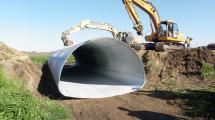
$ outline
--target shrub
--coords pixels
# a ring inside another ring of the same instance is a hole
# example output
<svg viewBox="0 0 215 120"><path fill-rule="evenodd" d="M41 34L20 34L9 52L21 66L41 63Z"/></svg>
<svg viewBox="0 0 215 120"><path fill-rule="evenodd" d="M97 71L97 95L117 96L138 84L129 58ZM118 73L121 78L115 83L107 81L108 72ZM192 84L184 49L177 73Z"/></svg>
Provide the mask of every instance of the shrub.
<svg viewBox="0 0 215 120"><path fill-rule="evenodd" d="M207 63L203 63L202 68L202 77L205 79L214 79L215 81L215 70L213 64Z"/></svg>

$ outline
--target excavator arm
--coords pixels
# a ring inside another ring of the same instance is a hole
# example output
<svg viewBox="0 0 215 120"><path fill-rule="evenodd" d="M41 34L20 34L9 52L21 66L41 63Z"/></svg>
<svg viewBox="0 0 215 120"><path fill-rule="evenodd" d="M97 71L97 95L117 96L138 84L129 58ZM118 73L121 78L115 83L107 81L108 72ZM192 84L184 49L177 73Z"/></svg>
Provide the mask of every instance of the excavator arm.
<svg viewBox="0 0 215 120"><path fill-rule="evenodd" d="M72 27L68 30L62 33L62 37L61 38L64 44L64 46L68 46L73 44L73 42L68 39L69 35L78 31L82 30L86 28L95 29L105 30L111 32L113 37L116 38L118 37L120 32L118 32L118 30L111 25L110 25L106 23L100 23L88 20L83 20L73 27Z"/></svg>
<svg viewBox="0 0 215 120"><path fill-rule="evenodd" d="M134 25L134 29L136 30L138 35L142 35L143 27L141 23L140 19L134 7L134 5L135 5L144 11L148 14L153 24L152 33L156 32L157 34L159 29L160 23L160 18L158 13L156 9L151 3L146 0L123 0L123 2L127 11L128 14Z"/></svg>

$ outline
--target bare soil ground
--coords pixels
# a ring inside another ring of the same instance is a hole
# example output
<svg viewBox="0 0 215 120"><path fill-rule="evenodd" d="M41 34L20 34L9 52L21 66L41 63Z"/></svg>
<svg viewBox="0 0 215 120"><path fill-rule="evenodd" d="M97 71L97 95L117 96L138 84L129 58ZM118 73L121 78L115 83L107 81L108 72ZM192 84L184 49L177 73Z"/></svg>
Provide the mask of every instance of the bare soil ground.
<svg viewBox="0 0 215 120"><path fill-rule="evenodd" d="M209 86L214 88L215 84L214 80L210 81L201 79L200 75L203 62L208 62L215 65L215 56L213 52L206 50L194 50L188 51L174 51L166 53L157 53L153 51L139 51L140 56L145 64L145 68L147 73L147 83L141 91L119 96L109 98L101 99L82 99L66 98L59 94L47 64L44 65L34 64L30 61L9 61L11 62L3 61L1 62L9 73L18 77L25 80L28 89L32 91L36 97L46 97L55 100L59 100L62 104L71 109L71 114L78 120L147 120L162 120L205 119L209 119L206 117L190 116L185 113L183 107L172 104L171 105L173 98L168 96L170 91L174 89L178 89L182 88L184 89L192 87L202 87ZM210 96L214 97L215 93L211 93Z"/></svg>
<svg viewBox="0 0 215 120"><path fill-rule="evenodd" d="M109 98L104 99L84 100L85 99L77 100L66 100L62 101L69 107L73 108L73 113L76 119L81 120L88 120L86 119L93 120L143 120L141 119L150 120L171 120L184 119L188 119L187 117L183 116L183 112L181 112L180 108L175 107L167 104L166 100L164 100L150 96L151 93L149 92L140 91L140 92L131 93L126 95Z"/></svg>

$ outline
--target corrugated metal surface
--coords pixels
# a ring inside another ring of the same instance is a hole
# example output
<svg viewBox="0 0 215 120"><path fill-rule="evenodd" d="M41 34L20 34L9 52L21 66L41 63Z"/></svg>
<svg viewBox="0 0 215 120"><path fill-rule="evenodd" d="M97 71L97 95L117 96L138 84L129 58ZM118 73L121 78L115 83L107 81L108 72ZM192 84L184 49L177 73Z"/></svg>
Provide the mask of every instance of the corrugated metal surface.
<svg viewBox="0 0 215 120"><path fill-rule="evenodd" d="M122 42L118 40L111 38L99 38L97 39L90 40L77 44L73 45L65 49L59 51L53 54L49 59L48 64L59 90L63 95L68 97L83 98L103 98L108 97L125 94L131 92L136 91L143 87L145 79L144 67L142 63L134 51L128 46ZM76 63L72 65L65 65L65 61L72 53L76 59Z"/></svg>

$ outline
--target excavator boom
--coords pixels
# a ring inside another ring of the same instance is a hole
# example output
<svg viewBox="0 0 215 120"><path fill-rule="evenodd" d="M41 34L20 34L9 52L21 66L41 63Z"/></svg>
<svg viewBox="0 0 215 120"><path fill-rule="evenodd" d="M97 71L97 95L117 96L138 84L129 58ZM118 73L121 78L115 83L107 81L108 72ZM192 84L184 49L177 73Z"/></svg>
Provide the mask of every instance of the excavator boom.
<svg viewBox="0 0 215 120"><path fill-rule="evenodd" d="M160 17L157 10L156 9L151 3L146 0L123 0L123 2L130 18L132 21L134 25L134 28L140 36L142 33L143 26L142 25L138 15L134 7L134 5L138 6L141 9L147 13L152 21L154 26L153 25L152 31L158 32L160 24L161 20L160 22Z"/></svg>
<svg viewBox="0 0 215 120"><path fill-rule="evenodd" d="M105 30L111 32L113 37L116 38L119 33L117 29L113 27L113 26L106 23L100 23L88 20L83 20L73 27L72 27L68 30L62 33L62 35L61 39L62 39L65 46L68 46L74 43L68 39L70 38L68 38L70 34L77 32L86 28L95 29Z"/></svg>
<svg viewBox="0 0 215 120"><path fill-rule="evenodd" d="M130 45L133 42L138 42L136 39L135 41L133 35L129 32L123 32L119 31L114 27L111 25L107 23L102 23L96 22L89 20L84 20L80 22L73 27L72 27L68 30L62 33L62 37L61 38L64 44L64 46L69 46L73 44L73 41L69 40L69 35L71 34L87 28L90 29L95 29L108 31L112 33L113 38L115 38L121 41L125 42L125 43Z"/></svg>

